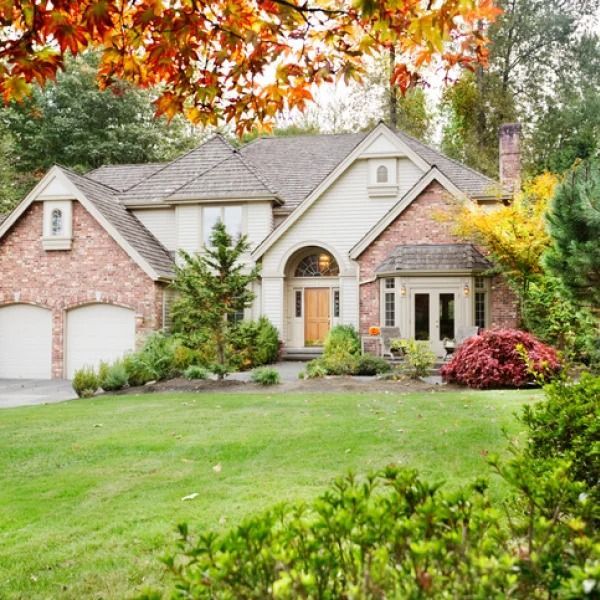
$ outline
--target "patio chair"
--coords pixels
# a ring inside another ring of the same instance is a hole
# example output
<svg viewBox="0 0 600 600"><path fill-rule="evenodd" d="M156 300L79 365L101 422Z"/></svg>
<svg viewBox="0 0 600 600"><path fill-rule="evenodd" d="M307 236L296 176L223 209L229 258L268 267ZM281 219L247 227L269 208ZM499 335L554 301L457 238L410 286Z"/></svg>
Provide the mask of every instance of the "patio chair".
<svg viewBox="0 0 600 600"><path fill-rule="evenodd" d="M390 348L391 340L396 338L400 338L400 327L381 327L380 330L381 352L383 358L387 356L394 358Z"/></svg>

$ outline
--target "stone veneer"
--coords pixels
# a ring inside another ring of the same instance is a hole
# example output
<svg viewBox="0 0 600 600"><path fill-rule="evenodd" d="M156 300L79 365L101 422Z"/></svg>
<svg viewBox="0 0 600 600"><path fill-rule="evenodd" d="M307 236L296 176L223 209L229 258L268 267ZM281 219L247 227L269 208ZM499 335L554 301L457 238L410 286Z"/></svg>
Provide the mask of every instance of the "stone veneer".
<svg viewBox="0 0 600 600"><path fill-rule="evenodd" d="M66 251L45 251L42 247L42 231L43 209L42 202L34 202L0 241L0 305L19 303L30 303L51 309L53 322L52 373L57 378L64 376L64 335L66 311L77 306L93 303L109 303L135 310L137 343L150 332L159 329L162 325L163 292L164 284L154 282L129 256L80 203L73 201L73 247Z"/></svg>
<svg viewBox="0 0 600 600"><path fill-rule="evenodd" d="M452 235L452 222L436 219L436 214L448 211L453 200L439 183L433 182L411 204L363 253L358 259L360 276L360 332L367 335L369 326L380 323L379 281L374 281L376 268L390 253L395 246L402 244L430 244L459 243L463 241ZM515 296L500 277L495 277L491 283L490 314L490 323L492 327L516 327L518 323L517 301Z"/></svg>

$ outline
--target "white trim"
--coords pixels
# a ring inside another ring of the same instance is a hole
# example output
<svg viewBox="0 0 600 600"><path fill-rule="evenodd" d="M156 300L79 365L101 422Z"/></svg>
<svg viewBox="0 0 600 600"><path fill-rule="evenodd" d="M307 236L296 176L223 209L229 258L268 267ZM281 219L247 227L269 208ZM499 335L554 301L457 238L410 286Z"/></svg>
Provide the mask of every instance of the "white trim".
<svg viewBox="0 0 600 600"><path fill-rule="evenodd" d="M399 152L408 157L425 172L431 166L426 162L397 136L385 123L379 123L354 149L294 210L285 221L263 240L252 253L252 259L257 260L278 240L286 233L295 222L299 220L308 209L347 169L354 161L360 157L377 136L384 134L397 148Z"/></svg>
<svg viewBox="0 0 600 600"><path fill-rule="evenodd" d="M0 240L4 236L32 203L38 200L39 192L54 178L59 178L73 194L72 199L78 200L85 209L90 213L129 256L151 279L156 280L163 279L151 266L125 239L117 230L98 210L69 178L59 166L53 166L43 178L0 226Z"/></svg>
<svg viewBox="0 0 600 600"><path fill-rule="evenodd" d="M462 192L446 177L435 167L431 167L415 184L371 229L350 251L349 255L351 259L357 259L386 228L407 209L410 205L433 181L437 181L443 187L455 198L460 201L466 200L467 196Z"/></svg>

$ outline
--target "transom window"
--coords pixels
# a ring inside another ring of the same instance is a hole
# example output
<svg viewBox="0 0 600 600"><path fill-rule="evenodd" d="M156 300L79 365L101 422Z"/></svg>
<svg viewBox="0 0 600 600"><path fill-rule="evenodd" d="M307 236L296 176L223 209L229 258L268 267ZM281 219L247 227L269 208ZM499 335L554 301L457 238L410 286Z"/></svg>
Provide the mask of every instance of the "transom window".
<svg viewBox="0 0 600 600"><path fill-rule="evenodd" d="M376 179L377 183L387 183L388 181L388 169L385 165L381 165L377 168L376 175Z"/></svg>
<svg viewBox="0 0 600 600"><path fill-rule="evenodd" d="M58 209L53 209L51 214L50 227L52 236L60 236L63 232L63 214L62 210Z"/></svg>
<svg viewBox="0 0 600 600"><path fill-rule="evenodd" d="M311 254L303 258L298 265L295 272L295 277L322 277L339 276L339 268L335 259L328 252L321 252L319 253Z"/></svg>

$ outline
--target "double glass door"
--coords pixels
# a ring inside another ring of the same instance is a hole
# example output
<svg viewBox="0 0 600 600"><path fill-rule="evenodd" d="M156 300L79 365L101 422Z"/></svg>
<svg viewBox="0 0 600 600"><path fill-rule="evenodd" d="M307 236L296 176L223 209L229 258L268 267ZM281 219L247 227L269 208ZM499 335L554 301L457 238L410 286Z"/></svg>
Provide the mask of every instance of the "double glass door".
<svg viewBox="0 0 600 600"><path fill-rule="evenodd" d="M456 290L415 291L411 295L411 326L414 339L420 341L428 341L437 356L445 356L444 339L454 339L456 335L456 303L458 295Z"/></svg>

